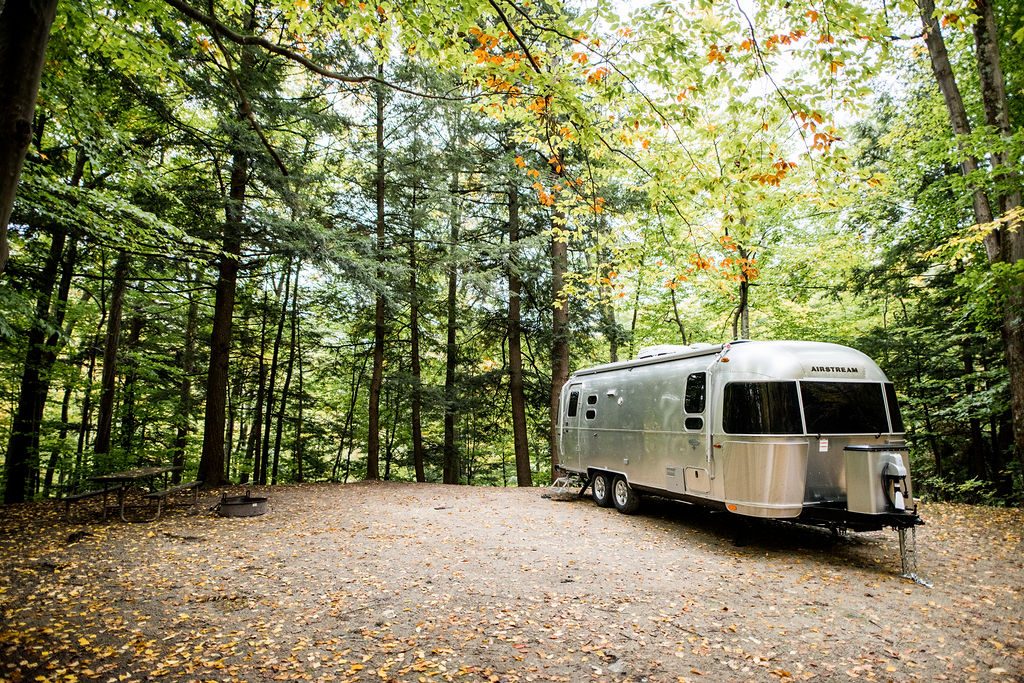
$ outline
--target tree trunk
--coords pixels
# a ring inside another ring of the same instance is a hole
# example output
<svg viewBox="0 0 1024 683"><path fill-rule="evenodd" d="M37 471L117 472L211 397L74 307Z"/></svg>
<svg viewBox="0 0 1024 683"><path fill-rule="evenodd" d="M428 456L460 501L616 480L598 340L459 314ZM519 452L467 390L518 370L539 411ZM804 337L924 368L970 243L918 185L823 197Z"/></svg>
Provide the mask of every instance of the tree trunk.
<svg viewBox="0 0 1024 683"><path fill-rule="evenodd" d="M299 321L297 318L295 322L297 332L294 345L298 368L298 382L297 393L298 405L293 454L295 461L295 481L301 484L304 480L304 473L303 454L304 448L303 437L304 399L304 371L301 338L301 334L298 330ZM298 292L296 291L295 300L297 305L298 299Z"/></svg>
<svg viewBox="0 0 1024 683"><path fill-rule="evenodd" d="M193 400L192 395L192 375L195 369L195 341L198 318L199 298L190 290L183 346L179 356L182 370L182 378L179 387L177 425L172 458L172 465L176 467L184 467ZM172 483L176 485L181 482L182 472L179 470L172 473ZM194 285L198 283L198 276L189 279Z"/></svg>
<svg viewBox="0 0 1024 683"><path fill-rule="evenodd" d="M970 134L971 130L967 115L959 89L955 80L945 44L935 12L934 0L919 0L926 44L929 53L932 69L946 106L953 132L956 136L965 136ZM976 183L972 189L972 196L975 218L978 223L991 223L993 215L989 202L982 186ZM964 176L968 176L977 170L978 164L975 158L967 156L961 164L961 171ZM990 239L985 239L990 262L994 255L989 244Z"/></svg>
<svg viewBox="0 0 1024 683"><path fill-rule="evenodd" d="M987 121L1003 137L1012 136L1012 130L1000 59L997 30L992 6L989 0L980 0L975 5L979 17L974 28L980 88ZM1009 379L1014 442L1018 457L1024 461L1024 286L1016 282L1010 285L1003 306L1001 333ZM935 16L934 0L920 0L921 17L925 28L925 39L933 71L944 99L954 135L967 136L971 131L964 104L955 80L938 20ZM1011 215L1021 204L1020 186L1004 154L993 155L991 162L995 173L1009 172L1009 182L998 181L996 201L990 202L981 183L973 185L972 196L976 224L982 225L991 224L995 216L994 203L1001 217ZM984 243L990 264L1003 263L1014 264L1024 257L1024 221L1017 215L1004 223L997 224L985 235ZM979 168L977 160L968 156L961 164L961 172L967 176Z"/></svg>
<svg viewBox="0 0 1024 683"><path fill-rule="evenodd" d="M679 311L675 288L670 289L670 293L673 309L674 320L680 335L681 344L685 345L688 343L685 328Z"/></svg>
<svg viewBox="0 0 1024 683"><path fill-rule="evenodd" d="M346 439L350 442L344 480L347 484L352 446L354 439L354 418L355 410L358 400L358 395L365 373L366 366L369 358L365 353L362 358L362 363L357 367L353 358L352 375L350 387L349 403L343 428L339 440L339 452L332 473L332 481L337 481L337 472Z"/></svg>
<svg viewBox="0 0 1024 683"><path fill-rule="evenodd" d="M5 269L9 254L8 237L8 225L25 156L33 136L32 126L46 49L52 23L55 17L57 0L10 0L0 5L0 274ZM18 463L13 473L19 476Z"/></svg>
<svg viewBox="0 0 1024 683"><path fill-rule="evenodd" d="M383 293L378 291L375 302L373 363L369 396L368 419L368 440L366 480L379 480L380 428L380 403L383 374L386 328L386 318L385 299ZM377 271L378 287L383 287L384 273L383 269L384 253L384 242L386 235L385 208L384 125L384 87L378 84L375 91L376 116L375 121L376 149L375 195L376 203L376 233L375 252L379 265ZM378 78L384 79L383 64L379 64L377 72Z"/></svg>
<svg viewBox="0 0 1024 683"><path fill-rule="evenodd" d="M88 444L93 404L93 391L96 361L103 341L108 313L107 302L107 296L104 283L106 275L106 262L104 258L102 265L101 276L101 290L99 301L101 315L91 342L88 347L87 354L87 362L86 383L84 388L76 451L76 458L72 486L78 486L84 467L85 449Z"/></svg>
<svg viewBox="0 0 1024 683"><path fill-rule="evenodd" d="M453 207L450 219L449 244L449 260L447 272L446 331L446 348L444 400L443 484L459 484L458 452L455 442L456 373L458 359L457 336L457 301L458 279L457 253L461 212L456 198L460 183L459 170L454 170L451 186ZM456 127L461 124L457 120Z"/></svg>
<svg viewBox="0 0 1024 683"><path fill-rule="evenodd" d="M261 435L263 427L263 415L267 377L267 368L265 359L267 340L266 336L267 312L269 307L268 293L264 292L263 304L261 308L261 321L259 362L257 392L249 438L246 447L246 462L251 464L251 474L253 482L258 483L260 476L262 451L261 444Z"/></svg>
<svg viewBox="0 0 1024 683"><path fill-rule="evenodd" d="M291 278L292 258L290 257L287 263L285 272L282 276L284 282L277 288L280 299L280 313L277 320L277 328L269 372L269 381L266 394L266 412L264 417L262 449L257 483L264 486L268 480L268 468L270 461L270 451L271 435L275 406L275 390L279 361L280 349L283 339L284 326L287 315L291 284Z"/></svg>
<svg viewBox="0 0 1024 683"><path fill-rule="evenodd" d="M289 359L286 367L285 378L280 400L280 407L277 418L273 460L271 476L271 484L276 485L278 480L281 445L289 391L292 377L296 352L298 283L301 267L301 261L296 264L293 289L291 297L292 305L290 320L290 336Z"/></svg>
<svg viewBox="0 0 1024 683"><path fill-rule="evenodd" d="M61 420L57 444L52 451L44 476L42 494L44 498L49 496L53 483L54 476L69 429L70 403L74 388L72 382L65 384L61 406ZM62 465L61 472L66 471ZM81 370L79 365L77 372ZM63 480L63 475L59 478Z"/></svg>
<svg viewBox="0 0 1024 683"><path fill-rule="evenodd" d="M203 445L198 477L208 487L216 487L227 483L225 472L225 434L227 389L229 374L231 339L238 270L241 256L241 240L245 198L248 181L248 153L236 148L232 158L229 196L226 208L221 257L219 262L212 331L210 341L210 357L207 379Z"/></svg>
<svg viewBox="0 0 1024 683"><path fill-rule="evenodd" d="M553 212L552 223L553 232L550 245L550 256L552 275L552 300L553 304L552 325L552 351L551 355L552 369L549 408L549 433L551 460L551 475L554 480L561 459L557 435L560 396L562 388L569 376L569 311L568 296L563 292L565 275L568 268L568 258L567 241L553 230L563 230L566 222L564 214L559 208Z"/></svg>
<svg viewBox="0 0 1024 683"><path fill-rule="evenodd" d="M30 479L38 479L39 433L50 383L49 373L55 361L57 348L60 343L59 331L63 323L77 256L77 237L72 235L65 254L65 245L68 241L68 231L62 227L51 229L51 241L47 257L36 279L36 319L28 332L27 347L19 394L18 406L14 418L5 463L6 480L5 502L20 502L25 500L30 488ZM73 188L81 184L87 157L79 151L70 183ZM51 312L55 284L57 295ZM59 268L62 276L57 284L57 275ZM53 331L48 334L47 322Z"/></svg>
<svg viewBox="0 0 1024 683"><path fill-rule="evenodd" d="M989 478L986 469L985 444L982 432L980 418L973 416L968 419L970 439L968 458L968 469L972 477L983 479ZM967 396L975 395L976 387L973 379L975 371L973 354L966 343L961 347L961 356L964 367L964 376L965 380L964 391Z"/></svg>
<svg viewBox="0 0 1024 683"><path fill-rule="evenodd" d="M242 239L246 197L249 180L249 153L243 148L243 141L236 135L231 141L232 160L222 239L222 252L218 261L218 274L210 346L210 356L207 377L203 445L197 478L207 487L216 487L228 483L225 470L225 446L226 406L229 375L233 318L238 274L242 251ZM237 78L243 84L247 82L254 65L254 54L244 47L239 62ZM250 105L243 99L237 103L235 115L236 122L245 121ZM245 21L245 29L252 32L256 23L256 6L252 4Z"/></svg>
<svg viewBox="0 0 1024 683"><path fill-rule="evenodd" d="M974 26L975 43L980 86L987 124L993 128L1005 139L1013 138L1013 129L1001 63L998 32L992 0L976 0L975 10L979 17ZM1009 285L1003 312L1001 331L1005 358L1009 374L1014 443L1018 457L1024 464L1024 286L1018 278ZM1021 178L1007 152L995 152L991 160L996 181L996 204L1002 217L1015 216L993 231L998 239L998 261L1014 265L1024 257L1024 221L1018 211L1022 203ZM997 465L1002 463L1001 454L997 451L992 453ZM1006 488L1005 477L1000 477L1000 485Z"/></svg>
<svg viewBox="0 0 1024 683"><path fill-rule="evenodd" d="M99 456L108 454L110 450L116 387L117 358L120 340L123 304L129 270L129 256L125 251L121 251L118 256L112 286L101 378L101 391L97 423L97 431L92 450L97 457L96 464L109 470L110 462L99 462Z"/></svg>
<svg viewBox="0 0 1024 683"><path fill-rule="evenodd" d="M413 457L416 482L425 482L424 456L421 409L422 401L422 374L420 352L419 299L417 278L416 233L416 219L411 220L409 246L410 292L410 348L412 381L411 402L411 420ZM416 217L416 195L414 189L412 212Z"/></svg>
<svg viewBox="0 0 1024 683"><path fill-rule="evenodd" d="M508 222L509 242L509 253L507 261L507 271L509 295L507 326L509 353L509 389L511 402L512 422L517 479L517 485L521 487L532 487L532 478L527 427L522 355L521 302L522 284L518 268L517 251L519 247L519 198L518 187L513 180L508 186L508 196L509 218Z"/></svg>
<svg viewBox="0 0 1024 683"><path fill-rule="evenodd" d="M749 338L749 283L744 279L739 282L739 300L733 318L732 327L733 339L745 339Z"/></svg>
<svg viewBox="0 0 1024 683"><path fill-rule="evenodd" d="M44 400L42 367L47 333L45 322L49 316L50 305L66 234L62 229L53 232L48 256L37 279L36 292L36 318L27 334L27 346L21 381L17 409L13 419L9 443L5 459L6 486L5 491L5 503L24 502L29 492L30 471L38 456L37 452L39 424L37 418Z"/></svg>
<svg viewBox="0 0 1024 683"><path fill-rule="evenodd" d="M138 362L133 353L136 349L140 340L145 321L137 311L129 318L129 333L123 348L125 352L125 364L126 368L122 396L123 405L120 435L121 448L126 464L132 464L132 452L137 422L135 411L136 397L136 382L138 375Z"/></svg>
<svg viewBox="0 0 1024 683"><path fill-rule="evenodd" d="M384 452L384 466L383 479L388 482L391 477L391 473L394 451L394 444L397 433L400 400L396 394L393 386L388 386L384 392L384 403L386 410L385 412L390 416L390 424L385 427Z"/></svg>

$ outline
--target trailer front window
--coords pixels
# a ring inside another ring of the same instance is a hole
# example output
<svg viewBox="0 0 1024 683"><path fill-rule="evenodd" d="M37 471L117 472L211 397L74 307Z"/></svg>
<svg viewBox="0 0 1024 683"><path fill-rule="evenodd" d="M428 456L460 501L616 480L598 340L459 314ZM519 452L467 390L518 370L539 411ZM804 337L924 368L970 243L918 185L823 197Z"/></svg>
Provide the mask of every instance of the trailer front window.
<svg viewBox="0 0 1024 683"><path fill-rule="evenodd" d="M803 433L800 417L800 413L796 382L732 382L725 385L724 396L723 426L725 432L732 434L798 434Z"/></svg>
<svg viewBox="0 0 1024 683"><path fill-rule="evenodd" d="M889 433L889 428L882 388L878 383L864 382L831 382L803 381L801 388L808 434L874 434Z"/></svg>

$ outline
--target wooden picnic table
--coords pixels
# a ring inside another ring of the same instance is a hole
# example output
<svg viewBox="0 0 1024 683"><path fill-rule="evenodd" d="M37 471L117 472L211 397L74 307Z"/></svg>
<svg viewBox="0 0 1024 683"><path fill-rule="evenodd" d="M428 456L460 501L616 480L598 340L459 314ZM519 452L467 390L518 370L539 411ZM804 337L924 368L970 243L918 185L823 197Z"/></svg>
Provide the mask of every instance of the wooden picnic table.
<svg viewBox="0 0 1024 683"><path fill-rule="evenodd" d="M144 484L151 489L154 481L159 477L165 476L170 473L183 470L183 466L149 466L89 477L90 480L104 486L116 487L118 498L118 507L121 520L125 522L129 521L125 516L125 501L127 492L132 485L139 484ZM106 513L106 507L104 503L104 518ZM159 517L159 507L157 514Z"/></svg>

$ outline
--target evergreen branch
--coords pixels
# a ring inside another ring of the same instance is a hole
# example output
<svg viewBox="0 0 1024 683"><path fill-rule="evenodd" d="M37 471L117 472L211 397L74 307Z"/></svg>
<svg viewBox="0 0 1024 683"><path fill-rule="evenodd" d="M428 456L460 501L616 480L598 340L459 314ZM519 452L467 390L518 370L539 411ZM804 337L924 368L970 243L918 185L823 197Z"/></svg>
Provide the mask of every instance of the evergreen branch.
<svg viewBox="0 0 1024 683"><path fill-rule="evenodd" d="M212 35L218 47L224 53L226 64L226 71L229 79L240 99L240 112L248 121L250 125L276 164L283 176L289 176L289 172L283 161L267 137L260 124L256 119L249 99L235 73L230 55L225 49L220 37L219 29L212 29ZM210 2L211 12L213 6Z"/></svg>

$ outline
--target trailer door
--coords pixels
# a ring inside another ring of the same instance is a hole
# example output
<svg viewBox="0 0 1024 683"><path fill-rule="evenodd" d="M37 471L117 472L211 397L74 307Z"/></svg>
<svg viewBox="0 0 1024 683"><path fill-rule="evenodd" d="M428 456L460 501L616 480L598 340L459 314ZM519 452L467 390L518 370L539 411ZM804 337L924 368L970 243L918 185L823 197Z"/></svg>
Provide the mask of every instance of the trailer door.
<svg viewBox="0 0 1024 683"><path fill-rule="evenodd" d="M570 384L562 397L563 404L561 408L561 464L570 470L582 471L580 447L581 448L580 420L581 405L581 383Z"/></svg>

